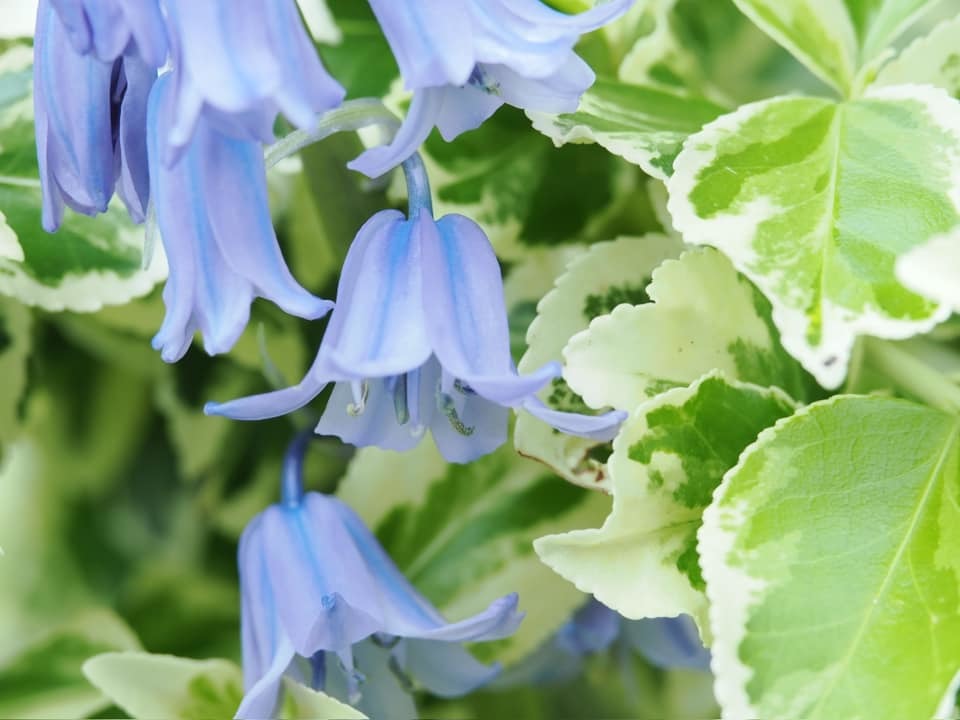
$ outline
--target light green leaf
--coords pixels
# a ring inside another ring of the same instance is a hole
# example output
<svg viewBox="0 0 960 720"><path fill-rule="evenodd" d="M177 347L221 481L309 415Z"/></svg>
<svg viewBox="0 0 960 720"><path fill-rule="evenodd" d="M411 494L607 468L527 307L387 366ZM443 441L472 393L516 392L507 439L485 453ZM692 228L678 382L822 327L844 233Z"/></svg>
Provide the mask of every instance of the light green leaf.
<svg viewBox="0 0 960 720"><path fill-rule="evenodd" d="M166 261L159 249L148 270L141 268L143 231L132 223L117 201L105 215L91 218L68 212L61 228L56 234L48 234L41 227L41 194L34 137L30 66L33 54L28 46L12 45L0 57L0 211L0 293L10 295L25 303L53 311L68 310L91 313L106 305L121 304L147 293L167 275Z"/></svg>
<svg viewBox="0 0 960 720"><path fill-rule="evenodd" d="M938 236L928 242L913 249L898 259L896 267L896 273L899 280L904 286L919 294L929 298L950 308L955 312L960 312L960 228L950 233Z"/></svg>
<svg viewBox="0 0 960 720"><path fill-rule="evenodd" d="M508 664L521 658L552 633L584 599L582 594L542 564L533 551L533 540L541 535L597 523L605 516L610 505L603 495L585 491L544 472L539 464L517 457L508 446L469 465L447 465L431 442L427 440L403 456L369 447L358 452L337 494L364 518L410 581L453 622L478 612L498 597L517 591L527 616L515 635L505 640L471 646L478 655Z"/></svg>
<svg viewBox="0 0 960 720"><path fill-rule="evenodd" d="M318 42L336 45L342 41L343 35L334 18L325 0L296 0L308 28L316 41Z"/></svg>
<svg viewBox="0 0 960 720"><path fill-rule="evenodd" d="M557 115L528 112L535 128L552 139L557 147L570 143L596 142L609 151L639 166L648 174L664 180L672 173L673 163L684 140L721 114L723 108L707 100L669 91L599 79L582 97L577 113Z"/></svg>
<svg viewBox="0 0 960 720"><path fill-rule="evenodd" d="M30 311L22 305L8 299L0 299L0 374L3 378L3 383L0 387L0 445L4 445L13 439L17 433L19 424L19 406L27 382L27 360L31 347L31 337L32 319Z"/></svg>
<svg viewBox="0 0 960 720"><path fill-rule="evenodd" d="M430 175L437 215L460 213L472 218L483 227L500 256L509 260L521 259L526 249L606 239L607 228L630 201L639 172L600 148L582 145L570 145L557 150L549 140L533 131L520 111L505 106L479 128L448 144L435 132L420 149ZM564 207L564 213L555 212L558 207Z"/></svg>
<svg viewBox="0 0 960 720"><path fill-rule="evenodd" d="M284 699L279 717L283 720L365 720L367 716L353 708L321 692L315 691L285 676L283 680Z"/></svg>
<svg viewBox="0 0 960 720"><path fill-rule="evenodd" d="M574 336L563 351L566 362L564 376L572 389L581 395L590 407L610 406L631 412L645 400L673 387L685 386L715 368L729 377L758 385L780 387L793 397L802 400L808 394L806 377L795 361L780 346L770 316L769 302L745 279L737 273L724 256L713 250L696 250L685 253L680 259L666 261L655 272L647 291L653 303L639 306L621 306L593 321L588 329Z"/></svg>
<svg viewBox="0 0 960 720"><path fill-rule="evenodd" d="M242 697L242 678L240 669L233 663L223 659L197 660L138 652L113 652L102 654L88 660L82 670L89 680L117 705L137 720L161 717L182 720L204 720L233 717Z"/></svg>
<svg viewBox="0 0 960 720"><path fill-rule="evenodd" d="M734 0L738 7L762 29L787 49L819 76L846 95L853 91L860 69L870 65L899 33L939 0Z"/></svg>
<svg viewBox="0 0 960 720"><path fill-rule="evenodd" d="M621 303L643 303L648 301L647 287L652 273L664 260L679 255L681 245L677 239L649 233L642 237L623 237L613 241L595 244L568 264L565 272L556 280L554 289L545 295L537 307L537 315L527 333L527 350L518 366L521 373L531 372L549 362L560 359L564 346L573 335L586 328L593 319L608 312ZM607 479L603 460L591 451L598 443L556 432L544 423L525 413L519 413L515 430L515 444L518 452L542 462L567 480L590 488L604 488ZM556 410L590 411L563 381L558 380L540 394L542 399Z"/></svg>
<svg viewBox="0 0 960 720"><path fill-rule="evenodd" d="M547 564L580 588L629 618L670 617L683 613L692 614L704 635L708 635L707 604L696 546L696 535L702 516L725 472L735 465L742 450L763 430L795 410L793 402L781 391L726 380L720 373L712 373L688 387L672 389L639 406L614 440L614 450L608 464L614 500L612 512L601 528L542 537L534 544L539 557Z"/></svg>
<svg viewBox="0 0 960 720"><path fill-rule="evenodd" d="M0 662L0 716L7 718L64 718L85 717L106 707L110 702L84 678L81 667L88 658L107 651L138 648L139 644L132 632L118 616L105 608L82 612L68 623L48 631ZM14 648L6 647L4 655Z"/></svg>
<svg viewBox="0 0 960 720"><path fill-rule="evenodd" d="M935 85L943 88L956 98L960 93L960 51L956 39L960 33L960 15L940 24L927 35L917 39L881 69L873 84L879 86L919 83Z"/></svg>
<svg viewBox="0 0 960 720"><path fill-rule="evenodd" d="M960 223L955 179L960 169L960 156L943 150L960 142L960 103L932 86L898 86L872 89L864 99L838 104L821 98L783 97L749 105L723 117L687 141L669 184L671 216L687 243L715 245L769 297L784 346L826 387L835 388L843 381L854 342L860 333L898 339L926 331L945 318L947 311L903 288L893 273L897 256Z"/></svg>
<svg viewBox="0 0 960 720"><path fill-rule="evenodd" d="M857 396L839 396L807 407L762 434L724 479L704 517L698 545L709 597L717 694L726 717L820 718L946 717L935 712L960 666L960 455L958 418L902 400Z"/></svg>

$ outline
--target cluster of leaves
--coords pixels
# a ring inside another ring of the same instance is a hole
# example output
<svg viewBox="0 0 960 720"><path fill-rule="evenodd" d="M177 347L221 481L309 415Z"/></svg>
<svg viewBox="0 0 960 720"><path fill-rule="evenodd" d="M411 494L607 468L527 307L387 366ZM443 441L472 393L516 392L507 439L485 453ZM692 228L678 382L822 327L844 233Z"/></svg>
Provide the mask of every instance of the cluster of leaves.
<svg viewBox="0 0 960 720"><path fill-rule="evenodd" d="M573 115L524 115L508 108L450 145L433 136L424 149L438 213L463 212L484 225L504 263L514 349L522 371L562 357L565 376L543 392L544 401L564 411L618 407L631 415L612 445L569 438L521 414L510 446L470 466L447 466L427 442L406 456L317 442L306 467L310 488L338 492L369 524L413 583L454 620L478 610L496 596L517 590L527 617L517 636L476 650L482 658L518 667L591 594L630 619L691 614L712 650L715 700L729 717L946 717L955 703L960 655L960 330L949 314L960 305L960 50L960 3L951 0L640 0L623 19L583 39L580 49L600 78ZM195 349L177 367L164 366L148 345L162 315L163 252L141 261L142 234L116 209L95 220L71 215L59 235L43 234L32 128L29 38L0 44L0 355L6 379L0 394L0 639L0 717L62 717L111 714L197 718L232 715L241 695L235 543L246 522L276 497L280 457L294 431L316 419L316 409L254 426L201 415L204 400L232 398L301 376L323 330L257 304L247 333L230 355L210 360ZM399 201L394 188L368 187L342 168L360 140L339 136L278 167L270 179L277 226L290 266L305 286L329 298L349 239L373 211ZM492 689L453 703L418 697L430 717L521 715L525 717L705 717L717 714L700 673L654 670L641 659L612 651L588 662L583 677L564 688ZM355 97L375 95L401 107L405 101L392 56L365 2L302 1L326 64ZM350 708L289 682L284 717L351 717Z"/></svg>

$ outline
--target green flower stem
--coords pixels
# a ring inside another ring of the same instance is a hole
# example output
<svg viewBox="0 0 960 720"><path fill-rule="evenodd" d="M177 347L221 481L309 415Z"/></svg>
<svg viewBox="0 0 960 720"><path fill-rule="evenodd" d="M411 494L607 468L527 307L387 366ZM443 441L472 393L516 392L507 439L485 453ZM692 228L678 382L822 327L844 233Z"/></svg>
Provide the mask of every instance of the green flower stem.
<svg viewBox="0 0 960 720"><path fill-rule="evenodd" d="M879 340L872 337L864 340L866 362L874 369L882 373L891 380L898 389L925 402L929 405L952 414L960 414L960 387L908 350L909 345Z"/></svg>
<svg viewBox="0 0 960 720"><path fill-rule="evenodd" d="M399 119L378 100L367 98L345 101L341 106L322 115L319 119L317 127L311 131L295 130L265 150L265 162L268 169L307 146L340 132L353 131L373 125L378 125L387 129L392 137L400 125Z"/></svg>

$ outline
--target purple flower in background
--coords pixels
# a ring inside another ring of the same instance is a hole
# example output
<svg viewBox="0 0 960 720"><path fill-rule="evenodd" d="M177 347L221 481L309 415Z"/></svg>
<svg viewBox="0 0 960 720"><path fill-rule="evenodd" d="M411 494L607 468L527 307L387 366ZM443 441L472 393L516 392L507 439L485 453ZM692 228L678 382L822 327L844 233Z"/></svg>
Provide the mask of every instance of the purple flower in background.
<svg viewBox="0 0 960 720"><path fill-rule="evenodd" d="M159 226L170 269L163 295L167 310L163 324L152 342L167 363L177 361L187 350L197 329L202 333L206 350L212 355L230 350L247 324L251 302L255 296L264 297L291 314L308 319L319 318L329 311L333 303L313 297L294 280L282 257L269 212L263 152L260 144L224 136L202 119L197 124L195 134L179 161L170 168L158 160L162 139L169 130L175 71L158 78L150 97L147 122L150 163L150 182Z"/></svg>
<svg viewBox="0 0 960 720"><path fill-rule="evenodd" d="M308 436L301 435L293 443L285 461L283 502L270 507L251 521L240 541L239 554L242 612L242 637L245 696L236 716L243 718L272 718L283 675L305 680L300 663L309 662L308 684L361 706L364 695L375 694L374 679L355 670L354 646L366 640L387 650L390 669L408 683L413 680L437 696L454 697L471 691L495 677L500 667L479 663L459 643L499 639L512 635L521 621L515 593L497 600L479 614L451 624L409 583L359 517L339 499L315 493L303 494L299 471ZM374 649L367 644L357 648L368 673L367 659Z"/></svg>
<svg viewBox="0 0 960 720"><path fill-rule="evenodd" d="M43 227L49 231L55 230L61 222L65 204L80 213L91 215L105 211L116 186L136 223L143 220L149 195L148 173L144 127L147 98L157 73L135 56L123 57L111 63L99 60L91 54L82 55L76 52L68 40L65 27L47 0L40 0L34 51L34 107L39 169L43 192Z"/></svg>
<svg viewBox="0 0 960 720"><path fill-rule="evenodd" d="M554 684L567 681L581 674L586 658L615 648L630 654L637 652L653 665L665 670L684 669L705 671L709 669L710 653L702 644L695 624L689 616L629 620L591 597L559 630L556 634L520 663L512 667L496 680L495 687L502 688L533 684Z"/></svg>
<svg viewBox="0 0 960 720"><path fill-rule="evenodd" d="M522 109L558 113L576 111L581 95L594 83L595 75L588 65L572 51L580 36L601 26L625 12L635 0L608 0L588 11L572 16L545 6L540 0L369 0L397 60L407 88L414 92L406 120L391 145L369 149L349 166L374 178L393 168L417 150L435 126L448 142L463 132L477 127L505 103Z"/></svg>
<svg viewBox="0 0 960 720"><path fill-rule="evenodd" d="M167 40L163 17L158 0L50 0L64 25L70 41L77 52L81 54L93 53L101 61L111 62L122 55L137 56L147 65L155 69L163 65L167 54Z"/></svg>
<svg viewBox="0 0 960 720"><path fill-rule="evenodd" d="M309 403L329 382L338 382L316 429L319 434L335 435L352 444L402 451L414 447L429 428L442 455L451 462L468 462L497 448L507 439L508 408L521 407L565 431L606 440L612 437L625 414L616 412L594 417L548 410L534 394L561 371L555 362L526 377L518 375L510 354L509 335L500 268L489 240L478 225L462 215L448 215L437 221L432 217L429 189L418 154L404 163L410 194L410 218L395 210L379 212L361 228L349 250L339 281L337 303L316 359L303 381L291 388L221 404L207 403L206 412L250 421L285 414Z"/></svg>
<svg viewBox="0 0 960 720"><path fill-rule="evenodd" d="M342 87L326 72L302 23L294 0L203 0L164 0L171 46L171 62L176 73L172 96L173 113L164 148L165 161L171 163L188 142L201 117L219 131L237 138L267 143L273 140L273 124L279 111L297 126L308 130L316 124L316 115L340 104L345 93Z"/></svg>

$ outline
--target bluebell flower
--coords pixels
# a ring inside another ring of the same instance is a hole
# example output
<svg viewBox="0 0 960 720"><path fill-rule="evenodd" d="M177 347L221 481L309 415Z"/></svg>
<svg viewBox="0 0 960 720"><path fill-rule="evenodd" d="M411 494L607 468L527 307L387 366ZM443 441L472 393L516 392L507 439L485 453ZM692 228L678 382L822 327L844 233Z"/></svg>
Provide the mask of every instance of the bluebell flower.
<svg viewBox="0 0 960 720"><path fill-rule="evenodd" d="M533 684L553 684L565 682L581 674L585 660L591 656L616 648L622 651L637 652L653 665L666 670L685 669L705 671L709 669L710 653L702 644L695 624L689 616L629 620L591 597L548 641L497 679L495 685L501 688Z"/></svg>
<svg viewBox="0 0 960 720"><path fill-rule="evenodd" d="M172 90L173 118L166 137L165 160L170 164L187 144L202 115L212 127L236 138L266 143L274 140L273 127L278 111L303 130L314 128L318 114L339 105L346 92L325 70L302 23L294 0L203 0L165 0L175 84Z"/></svg>
<svg viewBox="0 0 960 720"><path fill-rule="evenodd" d="M314 493L303 494L299 470L305 440L302 436L293 444L285 462L283 502L268 508L251 522L241 537L238 559L241 589L242 644L245 696L236 716L243 718L271 718L284 674L360 706L365 695L375 694L372 644L387 652L380 653L392 671L408 685L414 683L443 698L465 694L493 678L500 671L498 665L485 665L474 659L459 643L505 638L515 631L521 620L515 593L498 599L481 613L451 624L410 584L357 515L337 498Z"/></svg>
<svg viewBox="0 0 960 720"><path fill-rule="evenodd" d="M314 363L301 383L291 388L221 404L207 403L206 412L246 420L279 416L302 407L318 395L329 382L337 382L316 431L321 434L334 435L352 444L401 451L414 447L429 428L442 455L451 462L468 462L497 448L507 439L508 408L521 407L562 430L599 439L611 439L625 415L620 412L592 417L549 410L536 397L536 392L562 371L558 363L550 363L531 375L519 376L510 354L509 334L499 263L486 235L474 221L456 214L433 220L428 184L418 154L404 162L410 194L410 218L395 210L379 212L361 228L349 250L341 273L336 305Z"/></svg>
<svg viewBox="0 0 960 720"><path fill-rule="evenodd" d="M581 35L605 24L627 10L634 0L607 0L588 11L575 15L563 14L536 0L447 0L425 4L422 0L369 0L397 60L407 88L414 93L404 124L390 145L370 149L349 165L373 178L393 168L417 150L435 126L448 142L463 132L477 127L505 103L526 110L559 113L576 111L581 95L594 83L594 72L572 49Z"/></svg>
<svg viewBox="0 0 960 720"><path fill-rule="evenodd" d="M159 160L161 143L170 127L171 99L177 71L158 78L150 95L147 119L151 190L170 271L163 295L168 313L152 343L166 362L174 362L186 352L197 329L202 333L206 350L213 355L231 349L248 322L251 302L256 295L267 299L291 314L310 319L324 316L333 305L329 301L315 298L295 281L284 262L270 216L262 147L257 143L224 136L203 118L197 123L194 135L178 162L169 167Z"/></svg>
<svg viewBox="0 0 960 720"><path fill-rule="evenodd" d="M45 229L53 232L61 222L65 205L81 213L90 215L105 211L117 185L134 221L142 222L149 195L148 173L144 127L147 98L157 73L135 56L119 58L113 62L103 62L91 54L79 54L68 41L66 29L48 0L40 0L34 50L34 97L36 137L43 198L42 222Z"/></svg>
<svg viewBox="0 0 960 720"><path fill-rule="evenodd" d="M158 0L49 0L61 18L74 49L81 54L91 53L102 61L111 62L123 55L139 57L143 63L155 69L163 65L167 55L167 39L164 21Z"/></svg>

